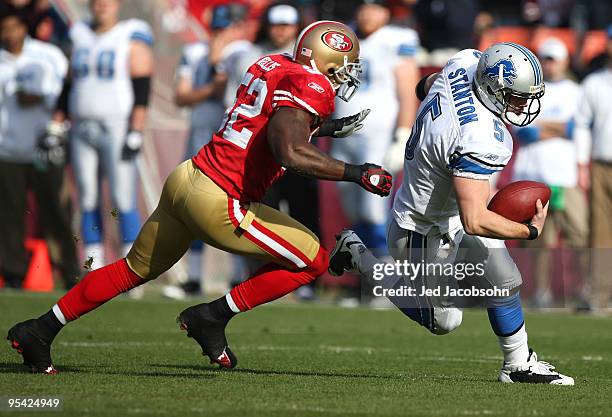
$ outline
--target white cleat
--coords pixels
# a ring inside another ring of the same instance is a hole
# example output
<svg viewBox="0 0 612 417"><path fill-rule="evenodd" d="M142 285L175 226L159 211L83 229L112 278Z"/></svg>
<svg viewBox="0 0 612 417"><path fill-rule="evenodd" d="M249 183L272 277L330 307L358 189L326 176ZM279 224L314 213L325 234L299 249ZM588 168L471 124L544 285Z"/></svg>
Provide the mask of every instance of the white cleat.
<svg viewBox="0 0 612 417"><path fill-rule="evenodd" d="M564 385L574 385L574 379L554 371L555 367L548 363L543 361L538 361L536 353L530 348L528 360L525 364L517 366L510 366L505 363L500 372L498 380L504 383L528 383L541 384Z"/></svg>
<svg viewBox="0 0 612 417"><path fill-rule="evenodd" d="M368 250L357 234L353 230L345 229L338 235L336 235L336 244L330 255L330 258L328 270L331 275L336 276L341 276L344 272L361 273L359 269L359 261L363 253Z"/></svg>

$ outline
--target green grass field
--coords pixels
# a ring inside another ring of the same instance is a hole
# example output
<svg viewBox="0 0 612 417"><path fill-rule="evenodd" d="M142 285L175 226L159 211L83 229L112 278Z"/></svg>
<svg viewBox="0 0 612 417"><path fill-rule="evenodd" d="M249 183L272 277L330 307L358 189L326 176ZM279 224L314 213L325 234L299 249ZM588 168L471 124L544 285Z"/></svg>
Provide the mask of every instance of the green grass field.
<svg viewBox="0 0 612 417"><path fill-rule="evenodd" d="M137 302L123 297L72 324L59 335L54 344L54 362L62 374L52 377L26 373L18 355L6 343L0 351L0 396L63 396L65 410L51 415L98 416L158 415L165 416L530 416L612 416L612 319L559 314L528 314L527 319L531 345L539 355L576 379L575 387L503 385L495 381L502 358L483 311L466 312L461 329L448 336L432 336L396 311L378 311L309 305L278 304L259 308L232 321L228 332L230 343L240 360L238 368L230 372L213 369L199 353L199 347L176 328L175 315L188 304L152 298ZM0 329L3 338L12 323L44 312L56 299L51 296L0 292ZM19 412L19 416L40 414ZM0 417L11 413L0 411Z"/></svg>

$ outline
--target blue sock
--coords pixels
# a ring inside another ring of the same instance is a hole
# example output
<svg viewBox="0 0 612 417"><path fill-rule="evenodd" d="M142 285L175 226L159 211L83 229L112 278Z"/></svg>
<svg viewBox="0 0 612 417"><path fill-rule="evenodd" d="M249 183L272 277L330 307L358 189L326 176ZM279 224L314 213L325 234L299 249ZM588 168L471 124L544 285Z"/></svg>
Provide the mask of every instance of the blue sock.
<svg viewBox="0 0 612 417"><path fill-rule="evenodd" d="M427 297L416 295L411 297L407 296L399 297L388 297L397 307L400 311L414 321L418 323L432 332L434 331L434 309ZM413 261L418 262L424 259L426 255L425 250L425 241L426 237L418 233L414 233L411 240L412 246L410 249ZM397 280L392 287L396 289L403 285L409 284L416 292L416 294L420 294L425 285L423 275L408 279L390 277ZM387 288L391 285L388 283L383 287Z"/></svg>
<svg viewBox="0 0 612 417"><path fill-rule="evenodd" d="M135 241L140 229L140 218L138 213L136 209L128 211L119 213L119 223L122 239L126 243Z"/></svg>
<svg viewBox="0 0 612 417"><path fill-rule="evenodd" d="M492 299L489 303L490 307L487 309L490 322L493 330L497 336L506 337L515 333L522 327L524 320L520 296L519 292L516 293L508 297L497 299Z"/></svg>
<svg viewBox="0 0 612 417"><path fill-rule="evenodd" d="M99 209L95 209L90 211L85 211L82 213L81 226L81 231L83 240L85 244L93 244L102 242L103 230L103 225L101 215Z"/></svg>

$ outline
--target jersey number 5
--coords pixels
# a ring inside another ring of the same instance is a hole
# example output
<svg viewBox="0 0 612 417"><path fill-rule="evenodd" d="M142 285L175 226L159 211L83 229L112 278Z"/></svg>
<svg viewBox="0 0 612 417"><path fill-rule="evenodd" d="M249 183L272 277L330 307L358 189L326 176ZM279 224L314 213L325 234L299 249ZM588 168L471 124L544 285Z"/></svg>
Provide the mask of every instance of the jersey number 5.
<svg viewBox="0 0 612 417"><path fill-rule="evenodd" d="M417 117L406 146L405 157L408 161L414 159L415 149L420 139L425 117L430 113L432 122L442 114L439 94L437 94L426 103Z"/></svg>
<svg viewBox="0 0 612 417"><path fill-rule="evenodd" d="M233 105L228 111L221 125L222 137L243 149L246 149L253 134L253 132L246 127L241 127L241 125L246 124L247 120L260 115L267 95L267 86L265 80L258 78L253 79L254 75L247 72L240 83L247 87L246 94L242 93L236 100ZM252 104L243 103L236 107L237 102L245 95L251 96L256 96Z"/></svg>

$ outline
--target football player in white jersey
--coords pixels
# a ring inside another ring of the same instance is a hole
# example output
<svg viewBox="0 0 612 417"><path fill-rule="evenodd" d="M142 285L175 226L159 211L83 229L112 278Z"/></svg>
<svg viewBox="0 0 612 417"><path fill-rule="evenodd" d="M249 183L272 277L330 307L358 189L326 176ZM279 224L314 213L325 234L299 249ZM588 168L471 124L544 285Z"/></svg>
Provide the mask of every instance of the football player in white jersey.
<svg viewBox="0 0 612 417"><path fill-rule="evenodd" d="M403 183L395 198L387 239L389 251L396 260L427 268L409 275L404 271L395 271L382 281L385 289L402 289L403 285L413 288L414 292L386 293L391 301L406 315L435 334L447 334L458 327L462 320L462 307L473 301L459 296L464 280L474 286L472 292L481 295L481 290L494 295L485 299L492 328L498 339L505 360L498 377L501 382L543 383L573 386L574 380L555 371L549 363L538 361L536 354L529 348L519 293L521 275L505 247L504 239L535 239L542 231L547 212L540 199L536 203L536 213L529 224L517 223L488 210L491 175L503 169L512 155L512 139L505 124L526 126L538 116L544 89L541 65L533 53L523 46L512 43L497 43L482 52L470 49L463 50L451 58L441 72L424 78L417 86L417 96L422 102L410 137L406 145ZM330 272L339 276L344 270L358 272L373 281L382 266L353 231L342 231L330 260ZM423 289L440 291L427 293Z"/></svg>
<svg viewBox="0 0 612 417"><path fill-rule="evenodd" d="M566 76L569 65L569 54L567 48L559 39L549 38L540 45L537 52L542 63L547 95L542 98L542 111L537 121L528 126L515 129L515 136L521 144L517 152L513 168L513 180L537 180L548 185L552 191L547 224L540 239L525 244L528 248L536 248L534 269L536 289L532 300L533 307L540 308L552 307L553 303L551 288L551 255L550 248L556 247L561 233L565 246L576 249L585 248L588 237L588 212L585 192L578 187L578 169L577 152L574 142L570 140L573 128L573 118L577 111L580 91L579 85ZM586 274L586 257L577 249L575 253L582 273Z"/></svg>
<svg viewBox="0 0 612 417"><path fill-rule="evenodd" d="M401 170L403 163L402 152L410 131L418 105L413 93L419 78L418 68L413 58L419 47L418 35L412 29L389 26L390 11L385 0L363 0L356 12L356 32L360 38L362 68L361 87L349 103L337 100L336 117L343 117L359 113L365 108L371 108L371 113L363 128L352 136L350 140L333 141L331 154L335 157L353 163L365 157L385 166L393 173ZM343 207L352 226L370 248L385 248L385 230L390 199L374 197L353 188L338 184Z"/></svg>
<svg viewBox="0 0 612 417"><path fill-rule="evenodd" d="M30 258L24 244L26 233L27 190L33 191L37 202L39 223L47 237L52 237L59 251L52 251L53 259L67 288L73 287L80 274L71 222L71 210L62 197L65 177L65 128L60 124L50 123L56 101L60 94L68 66L67 60L61 50L54 45L28 37L28 16L23 9L8 7L0 7L0 237L0 273L4 278L5 286L20 288L27 273Z"/></svg>
<svg viewBox="0 0 612 417"><path fill-rule="evenodd" d="M136 237L140 226L140 220L136 205L137 189L137 170L135 160L142 145L153 64L152 47L153 37L149 24L138 19L118 20L122 0L89 0L92 19L76 22L70 29L69 35L72 45L69 84L63 94L62 106L55 116L56 121L69 115L72 123L71 136L72 161L79 192L79 200L82 211L82 238L85 244L86 256L93 261L91 266L94 270L104 264L102 240L103 225L99 191L101 182L100 169L108 178L113 208L108 214L117 211L123 246L121 256L125 255Z"/></svg>

